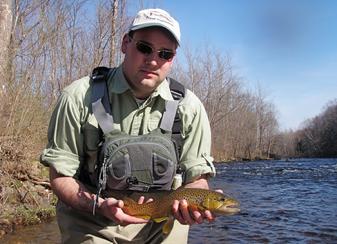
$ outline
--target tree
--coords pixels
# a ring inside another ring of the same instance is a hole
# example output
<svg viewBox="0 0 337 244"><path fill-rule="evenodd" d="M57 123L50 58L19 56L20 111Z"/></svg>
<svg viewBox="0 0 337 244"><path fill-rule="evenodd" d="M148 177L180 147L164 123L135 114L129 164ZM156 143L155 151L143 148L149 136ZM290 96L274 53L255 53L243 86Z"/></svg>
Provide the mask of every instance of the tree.
<svg viewBox="0 0 337 244"><path fill-rule="evenodd" d="M12 0L5 0L0 3L0 98L2 102L0 104L0 117L1 117L0 121L2 125L0 128L0 135L3 135L1 128L5 122L5 117L7 117L5 109L8 105L6 99L5 99L8 88L6 88L6 82L11 78L10 61L11 61L10 56L10 42L12 27ZM0 137L0 143L2 141Z"/></svg>
<svg viewBox="0 0 337 244"><path fill-rule="evenodd" d="M0 4L0 54L1 52L0 59L0 95L3 95L5 91L5 85L4 81L8 79L7 75L7 71L9 60L9 46L12 27L12 0L3 0Z"/></svg>
<svg viewBox="0 0 337 244"><path fill-rule="evenodd" d="M248 92L243 89L242 80L235 74L232 62L231 57L206 45L201 51L194 51L187 48L185 52L186 66L178 64L174 67L173 74L178 80L184 81L187 86L198 96L203 103L207 112L209 119L213 137L212 151L218 160L235 159L246 158L251 159L257 157L269 157L274 149L275 145L275 137L278 132L278 124L276 118L276 112L272 103L267 102L260 89L257 95Z"/></svg>
<svg viewBox="0 0 337 244"><path fill-rule="evenodd" d="M297 152L304 156L317 157L337 157L337 146L336 142L337 130L337 126L336 122L337 118L337 99L328 103L325 109L322 113L307 121L303 124L303 128L297 132L297 143L296 148Z"/></svg>

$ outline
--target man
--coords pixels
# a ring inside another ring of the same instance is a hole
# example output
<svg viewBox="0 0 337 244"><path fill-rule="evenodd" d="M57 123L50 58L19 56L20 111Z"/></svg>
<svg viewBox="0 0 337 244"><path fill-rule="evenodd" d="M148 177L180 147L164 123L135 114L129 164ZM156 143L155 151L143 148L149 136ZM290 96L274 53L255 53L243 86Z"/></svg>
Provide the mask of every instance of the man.
<svg viewBox="0 0 337 244"><path fill-rule="evenodd" d="M98 123L93 113L91 104L92 84L89 77L84 77L65 88L61 95L51 118L48 133L48 144L41 156L41 162L45 165L50 167L50 178L52 189L59 199L57 210L58 223L61 231L63 243L169 243L174 242L187 243L188 233L188 226L197 223L201 223L205 220L212 221L215 217L208 211L202 212L189 208L185 200L175 201L172 207L172 211L176 220L173 229L169 235L163 235L161 229L163 225L125 214L122 209L124 203L121 199L99 197L95 206L96 192L95 184L91 184L82 180L83 172L92 172L92 162L96 162L98 147L101 138ZM128 32L123 38L121 50L125 55L123 63L109 76L107 83L113 118L113 127L130 135L144 135L159 127L165 107L165 101L173 101L168 82L167 76L172 66L175 55L180 42L180 33L179 24L166 12L160 9L147 9L139 12L133 21ZM182 150L179 156L179 163L183 171L183 187L209 188L207 179L215 174L210 153L210 147L211 141L209 124L205 110L199 99L191 91L187 90L185 96L179 103L178 110L181 121ZM138 202L141 204L148 200L141 196Z"/></svg>

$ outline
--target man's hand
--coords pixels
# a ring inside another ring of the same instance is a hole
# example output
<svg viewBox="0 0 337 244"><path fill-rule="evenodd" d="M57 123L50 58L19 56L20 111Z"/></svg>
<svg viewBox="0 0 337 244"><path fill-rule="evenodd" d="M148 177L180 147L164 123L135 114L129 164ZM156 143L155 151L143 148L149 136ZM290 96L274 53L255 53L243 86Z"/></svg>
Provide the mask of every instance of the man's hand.
<svg viewBox="0 0 337 244"><path fill-rule="evenodd" d="M200 224L204 222L206 219L209 223L210 222L214 221L215 217L211 212L207 210L205 211L201 211L197 209L192 206L189 206L186 200L175 200L172 207L172 211L175 218L182 224L187 225ZM183 187L188 188L198 188L209 189L209 187L206 176L200 176L198 179L190 183L183 186ZM217 190L220 191L222 190Z"/></svg>
<svg viewBox="0 0 337 244"><path fill-rule="evenodd" d="M104 200L99 204L98 212L104 216L112 220L118 224L124 226L130 224L139 224L146 223L149 221L144 219L143 219L128 215L128 214L124 213L122 209L124 205L123 201L112 198L108 198Z"/></svg>
<svg viewBox="0 0 337 244"><path fill-rule="evenodd" d="M58 197L62 201L69 206L73 208L78 210L92 213L93 203L96 195L90 192L86 188L82 183L71 177L64 176L60 174L58 174L54 168L50 167L50 178L51 186L54 192ZM122 209L124 205L123 201L112 198L102 199L104 198L98 198L98 207L97 211L102 215L112 220L121 225L136 224L147 223L148 220L141 219L136 217L125 214ZM144 198L140 198L138 203L142 204L144 202Z"/></svg>
<svg viewBox="0 0 337 244"><path fill-rule="evenodd" d="M196 224L194 223L200 224L204 222L204 220L208 220L209 222L213 221L215 217L213 216L211 212L207 210L205 211L199 211L198 209L194 209L192 206L188 206L188 203L184 200L178 201L176 200L173 205L173 213L175 218L182 224L187 225L191 225Z"/></svg>

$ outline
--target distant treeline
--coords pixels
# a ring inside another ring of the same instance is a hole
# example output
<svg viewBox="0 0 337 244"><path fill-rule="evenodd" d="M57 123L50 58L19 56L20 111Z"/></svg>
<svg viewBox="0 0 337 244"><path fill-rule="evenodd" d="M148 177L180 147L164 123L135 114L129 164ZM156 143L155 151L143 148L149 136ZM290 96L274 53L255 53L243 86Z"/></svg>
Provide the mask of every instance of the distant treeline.
<svg viewBox="0 0 337 244"><path fill-rule="evenodd" d="M295 131L289 131L278 134L278 147L275 148L275 154L287 157L337 157L337 140L336 142L337 134L337 99L334 100L327 103L327 104L321 113L313 118L307 120L302 123L301 128Z"/></svg>
<svg viewBox="0 0 337 244"><path fill-rule="evenodd" d="M295 133L296 141L296 151L299 155L307 157L337 157L337 99L328 104L323 112L319 115L305 122L304 127Z"/></svg>
<svg viewBox="0 0 337 244"><path fill-rule="evenodd" d="M157 6L155 1L142 1L110 0L90 1L76 0L72 1L62 0L19 1L4 0L0 12L0 46L1 50L0 63L0 155L2 161L8 160L37 158L45 143L48 123L52 109L62 89L72 81L90 73L93 68L100 65L111 66L118 65L123 58L120 49L122 37L131 19L127 14L129 9L141 8L139 2L147 2ZM277 119L277 111L264 90L258 86L253 90L246 89L244 81L236 71L229 55L206 44L196 50L185 44L177 51L183 54L178 56L171 76L179 80L196 93L204 104L209 117L213 135L212 148L213 154L217 161L222 160L268 158L283 156L336 156L336 146L331 139L336 138L336 127L332 129L336 120L336 104L329 106L326 112L309 122L300 131L280 133Z"/></svg>

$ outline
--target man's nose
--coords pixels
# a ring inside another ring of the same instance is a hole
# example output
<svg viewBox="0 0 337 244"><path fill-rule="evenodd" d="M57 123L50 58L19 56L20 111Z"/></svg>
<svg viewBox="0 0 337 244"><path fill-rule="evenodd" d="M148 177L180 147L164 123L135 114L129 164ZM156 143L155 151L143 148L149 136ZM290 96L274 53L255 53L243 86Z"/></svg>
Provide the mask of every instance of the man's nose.
<svg viewBox="0 0 337 244"><path fill-rule="evenodd" d="M152 65L155 66L158 64L158 58L159 58L157 53L156 52L152 52L151 54L146 55L145 60L146 60L146 64Z"/></svg>

